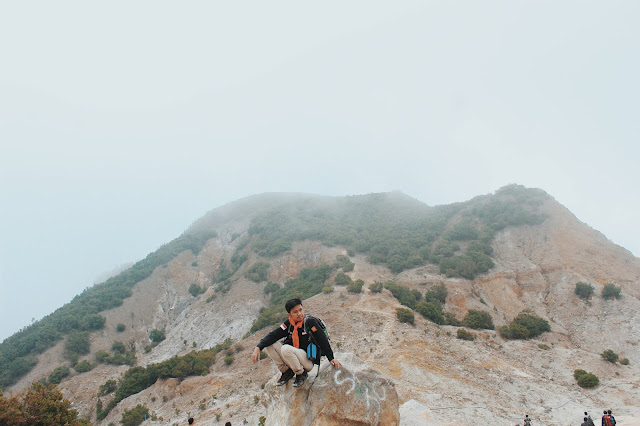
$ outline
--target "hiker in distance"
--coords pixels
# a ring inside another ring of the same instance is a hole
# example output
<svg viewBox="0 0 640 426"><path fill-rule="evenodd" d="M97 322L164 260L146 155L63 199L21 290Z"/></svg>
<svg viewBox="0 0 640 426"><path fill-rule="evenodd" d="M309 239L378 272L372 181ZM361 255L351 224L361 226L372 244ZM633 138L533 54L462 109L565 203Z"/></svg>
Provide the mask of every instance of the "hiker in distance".
<svg viewBox="0 0 640 426"><path fill-rule="evenodd" d="M333 357L333 353L327 336L324 331L324 325L321 320L309 315L305 315L301 300L296 298L289 300L285 303L285 308L289 315L288 319L275 329L269 333L259 342L252 355L252 360L254 364L260 359L260 351L264 349L282 374L275 385L279 386L285 385L295 374L294 387L302 386L307 377L307 372L313 369L314 365L319 365L321 356L326 356L333 367L337 369L341 368L341 363ZM311 353L315 348L319 353Z"/></svg>

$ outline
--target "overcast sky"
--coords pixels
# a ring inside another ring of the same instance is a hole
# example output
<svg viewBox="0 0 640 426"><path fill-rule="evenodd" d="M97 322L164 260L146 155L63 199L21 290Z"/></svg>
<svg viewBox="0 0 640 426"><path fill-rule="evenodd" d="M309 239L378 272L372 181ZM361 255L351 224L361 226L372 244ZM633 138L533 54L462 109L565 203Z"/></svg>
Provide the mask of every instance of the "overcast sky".
<svg viewBox="0 0 640 426"><path fill-rule="evenodd" d="M544 189L578 217L636 255L640 255L640 229L638 225L640 58L639 1L369 1L194 2L130 1L92 2L2 2L0 11L0 340L56 309L113 268L137 260L177 236L209 210L245 196L270 191L294 191L336 196L400 190L431 205L463 201L513 183Z"/></svg>

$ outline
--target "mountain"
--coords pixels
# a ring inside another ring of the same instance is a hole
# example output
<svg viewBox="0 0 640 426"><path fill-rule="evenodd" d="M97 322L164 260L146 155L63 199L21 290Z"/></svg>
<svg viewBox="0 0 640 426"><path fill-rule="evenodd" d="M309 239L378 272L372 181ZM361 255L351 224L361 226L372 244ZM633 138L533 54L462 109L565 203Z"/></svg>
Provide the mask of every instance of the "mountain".
<svg viewBox="0 0 640 426"><path fill-rule="evenodd" d="M354 354L396 384L402 425L418 420L428 424L513 424L528 414L539 424L579 423L582 412L612 408L620 425L640 416L638 381L640 360L640 260L583 223L544 191L513 185L452 205L430 206L398 192L341 197L272 193L248 197L214 210L198 220L182 235L116 276L89 289L47 317L0 344L0 385L16 392L43 378L53 379L80 414L102 424L117 423L125 411L142 403L155 417L148 424L182 424L189 413L204 423L217 419L255 424L269 411L264 386L276 372L268 359L253 365L249 359L253 347L283 316L283 301L294 295L302 296L306 310L326 320L335 351ZM539 320L541 334L529 339L511 339L524 332L517 326L504 329L521 313L520 319ZM601 384L590 388L579 387L573 372L579 369L595 374ZM398 321L397 308L408 309L415 317L414 325ZM600 354L609 349L627 364L607 362ZM577 283L594 294L585 300L576 294ZM473 341L456 337L461 329L471 332ZM604 299L602 294L612 290L621 296ZM108 392L109 382L114 381L116 392ZM376 293L376 282L385 288ZM206 366L218 352L207 373Z"/></svg>

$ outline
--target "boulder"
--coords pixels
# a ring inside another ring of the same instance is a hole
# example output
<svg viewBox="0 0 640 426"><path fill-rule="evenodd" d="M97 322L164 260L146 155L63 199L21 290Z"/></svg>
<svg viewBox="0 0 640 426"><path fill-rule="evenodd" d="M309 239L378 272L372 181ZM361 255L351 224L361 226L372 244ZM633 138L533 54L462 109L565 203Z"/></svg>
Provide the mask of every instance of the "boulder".
<svg viewBox="0 0 640 426"><path fill-rule="evenodd" d="M398 397L393 383L381 374L367 365L352 353L336 353L335 357L344 365L338 370L334 369L325 358L320 368L316 367L310 374L304 385L298 388L292 387L293 379L287 385L279 387L274 386L279 374L273 377L265 386L266 396L265 403L267 410L266 425L279 426L327 426L331 425L354 426L377 425L394 426L399 424L399 409Z"/></svg>

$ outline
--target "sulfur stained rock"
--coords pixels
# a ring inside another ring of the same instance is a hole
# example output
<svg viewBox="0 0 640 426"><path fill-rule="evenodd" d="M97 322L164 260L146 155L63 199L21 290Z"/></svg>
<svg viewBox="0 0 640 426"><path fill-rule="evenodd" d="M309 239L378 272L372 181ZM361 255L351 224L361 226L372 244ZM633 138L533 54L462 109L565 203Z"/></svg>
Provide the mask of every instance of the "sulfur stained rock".
<svg viewBox="0 0 640 426"><path fill-rule="evenodd" d="M317 366L302 387L294 388L291 380L286 386L276 387L275 382L280 375L275 375L265 387L267 397L265 403L267 409L266 424L274 426L325 426L334 425L353 426L376 425L393 426L399 424L399 403L394 384L388 379L365 364L352 353L337 353L336 357L344 366L339 370L335 370L325 358L320 368L318 375L314 376Z"/></svg>

